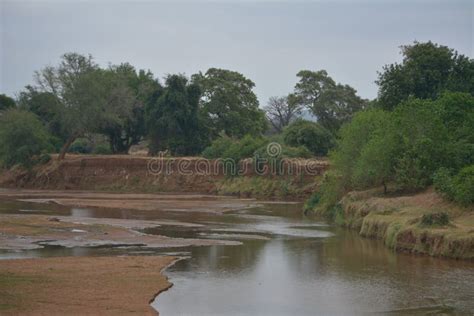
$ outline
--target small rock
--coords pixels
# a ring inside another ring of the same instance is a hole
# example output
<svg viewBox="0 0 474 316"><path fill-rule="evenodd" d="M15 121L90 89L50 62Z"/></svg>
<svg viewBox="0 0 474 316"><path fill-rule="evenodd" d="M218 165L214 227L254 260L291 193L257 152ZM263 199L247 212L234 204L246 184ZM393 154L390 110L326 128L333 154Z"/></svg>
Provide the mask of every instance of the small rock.
<svg viewBox="0 0 474 316"><path fill-rule="evenodd" d="M55 217L48 218L49 221L55 222L59 222L60 220L59 219Z"/></svg>

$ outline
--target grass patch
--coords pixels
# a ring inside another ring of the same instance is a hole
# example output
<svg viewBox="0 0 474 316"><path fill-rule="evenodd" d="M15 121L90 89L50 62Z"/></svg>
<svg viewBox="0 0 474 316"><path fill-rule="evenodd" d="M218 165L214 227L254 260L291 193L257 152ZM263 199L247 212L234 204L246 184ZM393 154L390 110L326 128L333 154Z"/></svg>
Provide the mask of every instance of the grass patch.
<svg viewBox="0 0 474 316"><path fill-rule="evenodd" d="M445 226L449 224L449 215L445 212L434 212L436 213L432 213L424 214L421 219L420 224L420 225L425 227L428 226Z"/></svg>

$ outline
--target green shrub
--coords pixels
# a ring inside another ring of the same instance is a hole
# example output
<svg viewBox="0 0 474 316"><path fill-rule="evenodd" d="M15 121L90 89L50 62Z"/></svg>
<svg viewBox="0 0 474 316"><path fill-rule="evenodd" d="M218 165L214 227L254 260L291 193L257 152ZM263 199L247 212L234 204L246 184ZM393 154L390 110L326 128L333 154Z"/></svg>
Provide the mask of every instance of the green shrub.
<svg viewBox="0 0 474 316"><path fill-rule="evenodd" d="M441 168L435 173L434 180L435 189L445 197L464 205L474 204L474 164L461 169L454 177L451 170L446 168Z"/></svg>
<svg viewBox="0 0 474 316"><path fill-rule="evenodd" d="M70 154L71 153L82 154L90 154L92 151L92 147L89 140L85 138L78 138L72 143L69 149Z"/></svg>
<svg viewBox="0 0 474 316"><path fill-rule="evenodd" d="M220 158L224 157L224 154L228 148L229 148L237 141L225 135L222 135L219 137L211 143L211 145L204 149L203 153L202 151L202 156L208 159L213 159Z"/></svg>
<svg viewBox="0 0 474 316"><path fill-rule="evenodd" d="M474 165L471 165L460 170L460 172L454 177L452 182L453 194L454 200L460 203L465 205L474 203Z"/></svg>
<svg viewBox="0 0 474 316"><path fill-rule="evenodd" d="M452 170L444 167L442 167L434 174L433 179L434 187L436 191L437 191L445 197L452 200L453 198L454 192L452 184Z"/></svg>
<svg viewBox="0 0 474 316"><path fill-rule="evenodd" d="M297 120L284 129L283 136L285 144L289 146L296 147L304 146L315 155L326 156L330 149L334 147L335 141L334 136L326 129L319 124L314 122L303 120Z"/></svg>
<svg viewBox="0 0 474 316"><path fill-rule="evenodd" d="M38 162L41 154L52 150L53 148L49 142L50 136L46 129L35 115L29 112L14 109L4 112L0 117L0 163L5 167L10 167L16 164L20 164L28 168L32 166Z"/></svg>
<svg viewBox="0 0 474 316"><path fill-rule="evenodd" d="M438 213L433 213L425 214L422 216L420 224L423 226L444 226L448 224L449 224L449 217L447 213L443 212L436 212Z"/></svg>
<svg viewBox="0 0 474 316"><path fill-rule="evenodd" d="M40 164L44 164L48 163L52 159L50 154L46 153L42 153L44 154L41 154L38 160L39 165Z"/></svg>
<svg viewBox="0 0 474 316"><path fill-rule="evenodd" d="M112 150L111 150L109 145L105 144L99 144L97 145L96 145L92 152L93 154L102 155L108 155L112 154Z"/></svg>
<svg viewBox="0 0 474 316"><path fill-rule="evenodd" d="M318 192L313 192L309 199L305 202L303 209L305 213L308 212L313 211L320 201L320 193Z"/></svg>

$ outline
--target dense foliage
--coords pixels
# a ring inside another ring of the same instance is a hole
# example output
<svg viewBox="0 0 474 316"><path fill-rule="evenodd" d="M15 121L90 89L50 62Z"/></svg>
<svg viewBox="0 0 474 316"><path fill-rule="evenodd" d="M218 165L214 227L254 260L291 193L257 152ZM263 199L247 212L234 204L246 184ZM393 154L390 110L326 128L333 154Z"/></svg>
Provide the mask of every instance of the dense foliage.
<svg viewBox="0 0 474 316"><path fill-rule="evenodd" d="M159 151L170 150L172 154L179 155L190 155L195 154L201 151L202 138L199 114L199 105L200 89L198 85L188 82L187 78L181 75L169 75L166 80L164 89L161 94L156 96L156 100L150 103L146 110L147 127L149 135L150 151L153 155Z"/></svg>
<svg viewBox="0 0 474 316"><path fill-rule="evenodd" d="M284 129L283 134L284 141L286 145L294 147L303 146L305 147L315 155L320 156L326 156L329 150L334 146L335 140L334 136L327 130L318 123L299 119L294 122Z"/></svg>
<svg viewBox="0 0 474 316"><path fill-rule="evenodd" d="M44 159L41 155L51 149L49 141L50 137L46 129L38 118L32 113L15 109L11 109L0 115L0 165L7 168L17 164L21 165L28 168L32 166L36 163Z"/></svg>
<svg viewBox="0 0 474 316"><path fill-rule="evenodd" d="M424 99L435 99L445 91L474 93L474 61L463 55L459 54L455 51L447 47L430 42L422 43L415 42L413 45L402 46L403 60L401 64L396 63L385 66L378 79L379 91L378 103L383 109L391 110L410 97L414 97Z"/></svg>
<svg viewBox="0 0 474 316"><path fill-rule="evenodd" d="M348 85L337 83L331 78L325 70L316 71L302 70L297 75L300 81L296 84L294 93L291 96L296 102L309 109L323 127L333 132L337 132L341 125L349 121L355 113L363 109L367 106L367 101L357 96L355 89Z"/></svg>
<svg viewBox="0 0 474 316"><path fill-rule="evenodd" d="M474 157L474 97L469 94L457 93L446 93L436 101L411 99L397 106L393 112L374 109L357 113L351 123L342 128L340 140L335 151L331 154L332 168L323 187L321 200L329 205L333 204L346 192L353 189L364 189L381 185L387 189L387 185L391 184L395 190L412 192L428 187L435 180L439 189L454 200L465 202L473 198L474 191L470 190L472 183L472 170L465 166L472 166ZM449 168L449 175L445 169Z"/></svg>
<svg viewBox="0 0 474 316"><path fill-rule="evenodd" d="M243 75L237 72L223 69L211 68L205 74L199 73L192 76L192 81L201 88L202 94L200 100L200 104L205 116L207 126L213 139L218 136L219 133L224 132L227 136L240 138L247 134L258 135L266 131L267 125L264 112L258 108L259 104L257 97L253 91L255 84Z"/></svg>

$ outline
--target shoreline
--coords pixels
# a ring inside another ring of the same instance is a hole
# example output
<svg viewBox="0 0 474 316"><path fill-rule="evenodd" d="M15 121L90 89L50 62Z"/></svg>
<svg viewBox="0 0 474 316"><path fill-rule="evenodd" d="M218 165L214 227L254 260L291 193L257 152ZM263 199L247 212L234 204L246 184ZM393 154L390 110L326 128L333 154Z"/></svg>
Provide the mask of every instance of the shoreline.
<svg viewBox="0 0 474 316"><path fill-rule="evenodd" d="M398 196L383 196L376 190L353 192L346 195L335 209L333 216L333 222L337 225L357 232L360 237L379 240L387 247L395 251L415 255L425 255L433 257L461 260L474 261L474 212L470 209L460 207L452 203L444 201L432 188L418 194ZM439 216L445 216L450 220L445 223L437 223ZM425 219L433 219L431 224L424 224ZM321 211L317 210L315 215L325 215Z"/></svg>

